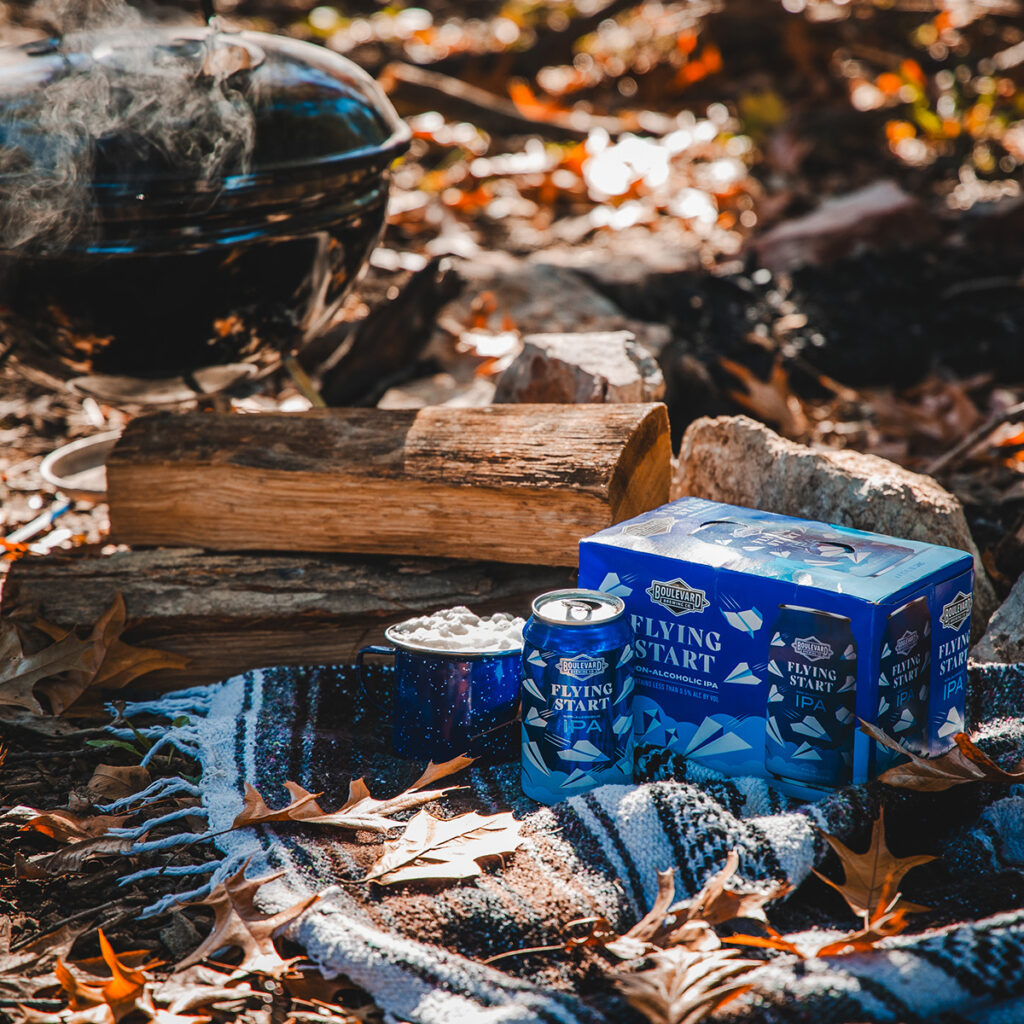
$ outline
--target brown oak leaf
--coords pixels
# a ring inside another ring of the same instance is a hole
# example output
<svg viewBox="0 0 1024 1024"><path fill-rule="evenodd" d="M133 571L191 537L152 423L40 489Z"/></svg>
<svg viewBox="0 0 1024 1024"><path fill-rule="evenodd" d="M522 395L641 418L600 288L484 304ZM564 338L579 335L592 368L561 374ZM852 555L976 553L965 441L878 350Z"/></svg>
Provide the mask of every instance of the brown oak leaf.
<svg viewBox="0 0 1024 1024"><path fill-rule="evenodd" d="M284 782L293 799L286 807L275 810L270 808L255 788L246 783L243 808L232 824L233 829L268 823L289 821L384 833L403 824L389 815L433 801L456 787L429 790L424 788L438 779L454 774L471 763L474 759L461 756L440 764L430 763L420 777L403 793L383 801L373 798L362 778L350 782L347 801L337 810L329 813L324 811L317 802L318 794L311 793L294 782Z"/></svg>
<svg viewBox="0 0 1024 1024"><path fill-rule="evenodd" d="M92 645L70 633L35 654L25 656L17 627L9 621L0 620L0 705L21 707L40 715L45 713L35 694L35 687L44 680L64 672L79 670L94 671L98 664Z"/></svg>
<svg viewBox="0 0 1024 1024"><path fill-rule="evenodd" d="M821 834L840 858L844 871L844 882L837 883L818 872L814 872L819 878L842 895L855 914L867 918L876 912L888 892L896 893L904 875L916 866L935 860L933 855L918 855L896 858L886 846L883 813L881 809L874 823L868 847L863 853L855 853L834 836L823 832ZM893 909L902 909L908 913L925 909L899 898Z"/></svg>
<svg viewBox="0 0 1024 1024"><path fill-rule="evenodd" d="M87 797L98 803L111 802L141 791L151 782L149 770L139 765L129 766L98 764L86 787Z"/></svg>
<svg viewBox="0 0 1024 1024"><path fill-rule="evenodd" d="M518 832L522 825L509 811L485 817L473 811L447 820L438 819L421 809L408 823L402 837L385 843L385 849L364 880L384 885L425 880L459 879L477 876L480 872L478 860L512 853L522 842Z"/></svg>
<svg viewBox="0 0 1024 1024"><path fill-rule="evenodd" d="M895 787L907 788L918 791L942 791L961 784L972 782L990 782L1012 784L1024 781L1024 771L1008 772L1003 770L977 747L966 733L957 733L954 737L955 746L937 757L925 758L908 751L896 741L870 723L861 722L861 729L881 745L908 757L909 761L891 768L879 776L879 780Z"/></svg>
<svg viewBox="0 0 1024 1024"><path fill-rule="evenodd" d="M40 685L38 692L46 696L55 715L61 715L70 710L82 711L86 694L99 690L121 689L136 678L161 669L180 669L188 666L188 658L169 652L129 645L119 638L126 625L126 612L123 597L118 593L82 643L88 645L89 653L79 666L72 666L59 677L49 679ZM75 634L38 619L33 624L61 643Z"/></svg>
<svg viewBox="0 0 1024 1024"><path fill-rule="evenodd" d="M800 946L790 941L769 925L765 929L767 934L763 936L745 935L735 935L726 940L730 943L753 947L773 949L793 954L802 959L840 955L871 950L879 940L902 933L908 925L907 916L914 909L913 905L901 900L896 881L900 873L898 869L894 869L887 875L879 894L878 902L870 913L864 915L865 922L862 928L815 947Z"/></svg>
<svg viewBox="0 0 1024 1024"><path fill-rule="evenodd" d="M784 437L799 438L808 434L810 424L801 401L792 391L787 372L781 361L776 361L767 381L763 381L745 366L727 358L720 358L719 364L742 383L744 391L733 390L728 393L731 399L760 418L777 426Z"/></svg>
<svg viewBox="0 0 1024 1024"><path fill-rule="evenodd" d="M77 937L85 930L85 926L75 928L70 925L64 925L59 928L36 937L30 942L13 951L10 947L10 931L5 932L0 943L0 976L9 975L29 968L34 973L47 970L57 960L66 956Z"/></svg>
<svg viewBox="0 0 1024 1024"><path fill-rule="evenodd" d="M320 896L315 894L269 916L255 907L254 896L262 886L279 877L280 873L253 880L245 879L246 863L238 872L215 887L210 894L191 905L212 907L214 914L214 922L210 933L195 951L176 966L180 970L200 962L222 949L234 948L242 951L240 970L277 976L286 971L294 961L286 961L279 956L273 942L274 933L306 911Z"/></svg>
<svg viewBox="0 0 1024 1024"><path fill-rule="evenodd" d="M681 902L670 908L671 913L685 912L687 921L702 921L711 926L740 918L766 922L764 905L784 896L792 888L787 883L775 882L758 891L744 892L727 888L727 883L731 880L739 866L739 852L733 849L727 856L726 865L710 879L693 899Z"/></svg>
<svg viewBox="0 0 1024 1024"><path fill-rule="evenodd" d="M777 883L762 891L744 893L725 888L739 866L739 853L734 850L729 853L723 868L709 879L700 892L691 899L674 903L674 870L658 871L658 891L655 901L647 915L622 936L618 935L604 918L584 919L568 924L592 923L591 931L586 937L569 939L565 950L571 951L582 946L603 948L624 960L645 955L653 950L679 946L695 951L707 951L721 947L721 942L711 926L738 918L751 918L765 922L764 904L780 897L789 890L789 885Z"/></svg>
<svg viewBox="0 0 1024 1024"><path fill-rule="evenodd" d="M694 1024L750 989L752 985L736 978L761 965L758 961L738 959L739 950L717 950L706 952L696 952L676 947L652 954L653 966L648 969L632 973L618 973L615 978L616 985L630 1004L654 1024Z"/></svg>
<svg viewBox="0 0 1024 1024"><path fill-rule="evenodd" d="M122 826L131 815L104 815L82 816L63 809L36 813L24 823L21 830L34 830L50 837L61 843L72 844L103 836L112 828Z"/></svg>
<svg viewBox="0 0 1024 1024"><path fill-rule="evenodd" d="M102 835L97 837L71 843L51 853L38 854L26 859L19 853L15 854L15 868L18 878L48 879L59 875L81 873L89 862L102 857L123 854L134 845L134 840Z"/></svg>

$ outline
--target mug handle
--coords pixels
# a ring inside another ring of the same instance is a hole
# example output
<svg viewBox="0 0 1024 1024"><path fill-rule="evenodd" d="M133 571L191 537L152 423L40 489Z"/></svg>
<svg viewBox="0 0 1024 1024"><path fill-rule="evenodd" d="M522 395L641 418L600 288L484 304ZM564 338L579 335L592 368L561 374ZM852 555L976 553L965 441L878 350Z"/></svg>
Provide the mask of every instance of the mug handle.
<svg viewBox="0 0 1024 1024"><path fill-rule="evenodd" d="M384 705L377 694L373 693L367 684L364 672L364 659L366 655L370 654L388 657L394 657L397 651L393 646L381 645L368 645L358 651L355 661L357 677L360 687L367 698L378 710L387 713L389 709Z"/></svg>

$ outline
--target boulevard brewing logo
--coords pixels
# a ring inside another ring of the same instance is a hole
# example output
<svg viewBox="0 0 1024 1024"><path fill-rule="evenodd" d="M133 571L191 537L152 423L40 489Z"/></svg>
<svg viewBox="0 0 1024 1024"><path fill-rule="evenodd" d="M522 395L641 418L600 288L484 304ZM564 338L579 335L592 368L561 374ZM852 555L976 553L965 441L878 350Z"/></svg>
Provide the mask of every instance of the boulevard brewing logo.
<svg viewBox="0 0 1024 1024"><path fill-rule="evenodd" d="M793 651L811 662L833 657L833 648L827 643L823 642L813 637L795 639L792 644Z"/></svg>
<svg viewBox="0 0 1024 1024"><path fill-rule="evenodd" d="M646 592L654 602L663 606L674 615L678 616L693 612L700 613L710 605L705 591L691 587L678 577L677 580L665 582L652 580Z"/></svg>
<svg viewBox="0 0 1024 1024"><path fill-rule="evenodd" d="M911 630L907 630L896 642L895 646L896 650L900 655L906 657L916 646L920 635L915 631Z"/></svg>
<svg viewBox="0 0 1024 1024"><path fill-rule="evenodd" d="M945 629L958 630L971 613L973 596L960 591L950 602L943 606L940 618L940 622Z"/></svg>
<svg viewBox="0 0 1024 1024"><path fill-rule="evenodd" d="M582 681L586 680L602 673L608 668L607 661L603 658L581 654L571 658L563 658L558 661L558 670L560 674Z"/></svg>

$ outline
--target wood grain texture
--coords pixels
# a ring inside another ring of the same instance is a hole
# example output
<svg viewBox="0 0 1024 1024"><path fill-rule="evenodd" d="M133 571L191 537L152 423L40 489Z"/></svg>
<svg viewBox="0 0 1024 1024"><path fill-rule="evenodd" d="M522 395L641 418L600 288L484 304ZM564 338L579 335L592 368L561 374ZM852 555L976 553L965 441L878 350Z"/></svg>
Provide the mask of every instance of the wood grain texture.
<svg viewBox="0 0 1024 1024"><path fill-rule="evenodd" d="M117 592L124 595L129 623L125 640L179 653L193 659L186 670L147 675L141 683L173 686L211 682L253 668L276 664L349 663L364 644L383 642L383 630L389 624L442 607L464 604L481 614L501 610L527 615L532 598L543 591L575 585L575 574L568 569L460 561L381 557L348 558L334 555L220 554L185 548L160 548L91 556L53 555L26 558L13 565L4 585L2 612L27 622L38 615L62 627L91 625Z"/></svg>
<svg viewBox="0 0 1024 1024"><path fill-rule="evenodd" d="M533 405L462 409L438 407L417 410L331 409L298 414L160 414L133 420L106 464L112 538L131 545L195 545L214 550L336 551L450 557L533 564L576 565L579 539L668 500L670 453L667 413L663 405Z"/></svg>

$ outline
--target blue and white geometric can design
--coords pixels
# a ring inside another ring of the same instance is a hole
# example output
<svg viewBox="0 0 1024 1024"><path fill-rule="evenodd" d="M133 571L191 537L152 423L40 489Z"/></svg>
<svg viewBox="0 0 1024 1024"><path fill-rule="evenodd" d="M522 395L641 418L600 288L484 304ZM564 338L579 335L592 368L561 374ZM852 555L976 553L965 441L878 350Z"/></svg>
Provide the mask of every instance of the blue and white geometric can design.
<svg viewBox="0 0 1024 1024"><path fill-rule="evenodd" d="M603 785L633 782L632 639L622 600L609 594L585 590L564 590L542 595L533 602L533 612L524 629L522 700L522 787L525 794L540 802L551 804Z"/></svg>
<svg viewBox="0 0 1024 1024"><path fill-rule="evenodd" d="M877 727L910 751L919 754L928 754L927 742L931 666L931 622L927 599L921 596L897 609L888 618L882 641L878 685ZM872 743L872 775L879 774L901 759L899 754Z"/></svg>
<svg viewBox="0 0 1024 1024"><path fill-rule="evenodd" d="M780 605L770 642L768 668L770 684L767 702L765 769L774 777L828 790L851 782L856 698L857 653L849 618L811 608Z"/></svg>

